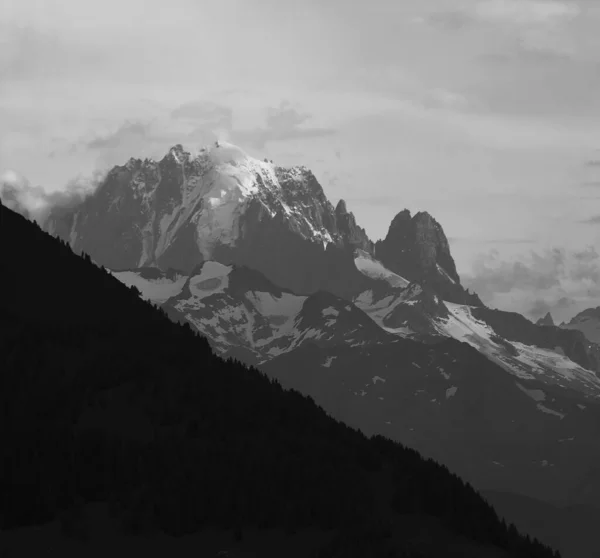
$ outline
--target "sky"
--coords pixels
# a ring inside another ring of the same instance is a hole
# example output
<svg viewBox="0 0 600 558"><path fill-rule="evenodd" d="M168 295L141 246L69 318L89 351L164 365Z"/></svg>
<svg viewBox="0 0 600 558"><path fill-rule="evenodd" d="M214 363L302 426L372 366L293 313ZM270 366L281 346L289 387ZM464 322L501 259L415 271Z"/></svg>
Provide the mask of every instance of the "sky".
<svg viewBox="0 0 600 558"><path fill-rule="evenodd" d="M177 142L193 152L218 138L236 143L250 154L284 165L304 164L315 172L332 204L342 197L373 240L384 237L392 217L403 208L430 213L443 225L464 284L477 291L488 305L538 318L550 310L558 323L600 302L600 128L600 2L593 0L270 0L0 0L0 174L4 183L19 186L31 206L48 199L59 200L91 188L107 169L132 157L160 157Z"/></svg>

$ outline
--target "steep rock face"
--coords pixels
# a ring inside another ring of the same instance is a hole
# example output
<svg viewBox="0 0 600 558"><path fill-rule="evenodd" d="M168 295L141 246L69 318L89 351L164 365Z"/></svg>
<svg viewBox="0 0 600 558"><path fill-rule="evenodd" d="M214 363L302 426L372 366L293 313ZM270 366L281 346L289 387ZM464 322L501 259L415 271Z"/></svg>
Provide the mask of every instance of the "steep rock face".
<svg viewBox="0 0 600 558"><path fill-rule="evenodd" d="M387 268L411 281L415 281L436 292L446 300L462 304L483 305L478 297L465 291L461 285L454 261L451 255L448 241L441 226L432 216L425 212L418 213L412 217L410 211L404 209L392 220L386 238L375 243L375 255Z"/></svg>
<svg viewBox="0 0 600 558"><path fill-rule="evenodd" d="M600 306L595 308L590 308L583 311L573 317L569 323L570 324L575 325L573 324L583 323L589 320L600 320Z"/></svg>
<svg viewBox="0 0 600 558"><path fill-rule="evenodd" d="M115 270L153 266L162 269L173 268L188 273L204 261L214 259L226 265L244 265L256 269L281 287L308 294L321 290L328 290L340 296L350 296L364 279L354 265L354 246L370 247L365 231L356 226L353 215L333 208L313 174L304 167L285 168L251 158L232 144L217 144L193 157L178 144L159 162L133 159L111 171L94 195L72 210L52 213L45 225L46 230L68 241L75 251L89 253L95 261Z"/></svg>
<svg viewBox="0 0 600 558"><path fill-rule="evenodd" d="M369 239L365 230L357 225L355 217L353 213L347 211L345 200L341 199L336 206L335 213L337 228L342 237L345 241L348 247L352 249L360 249L371 254L374 253L374 243Z"/></svg>
<svg viewBox="0 0 600 558"><path fill-rule="evenodd" d="M536 325L545 326L555 326L555 325L554 321L550 312L548 312L545 316L541 318L536 321Z"/></svg>
<svg viewBox="0 0 600 558"><path fill-rule="evenodd" d="M559 326L561 329L572 330L579 330L586 338L588 340L594 344L600 344L600 307L584 310L571 319L569 323L564 323Z"/></svg>
<svg viewBox="0 0 600 558"><path fill-rule="evenodd" d="M286 168L252 158L232 144L218 143L193 157L179 145L174 146L161 161L133 159L111 171L96 192L76 208L52 212L45 225L47 231L67 241L76 252L86 251L97 262L113 270L135 269L142 267L173 268L187 274L204 261L214 260L226 265L247 266L261 272L273 283L300 294L311 294L322 290L350 300L366 288L368 282L354 264L357 250L371 257L375 255L386 268L409 281L417 282L442 299L480 306L481 300L463 289L442 228L428 213L419 213L412 217L406 209L395 217L385 240L374 244L341 199L334 209L311 171L302 166Z"/></svg>
<svg viewBox="0 0 600 558"><path fill-rule="evenodd" d="M365 284L365 277L359 272L354 264L353 253L341 244L327 244L325 248L320 243L307 241L292 228L286 226L285 216L277 214L272 217L266 216L264 207L259 202L251 202L246 213L240 219L243 233L235 245L221 245L213 252L213 258L225 264L251 267L259 271L276 284L300 294L311 294L321 290L329 291L343 298L348 298Z"/></svg>

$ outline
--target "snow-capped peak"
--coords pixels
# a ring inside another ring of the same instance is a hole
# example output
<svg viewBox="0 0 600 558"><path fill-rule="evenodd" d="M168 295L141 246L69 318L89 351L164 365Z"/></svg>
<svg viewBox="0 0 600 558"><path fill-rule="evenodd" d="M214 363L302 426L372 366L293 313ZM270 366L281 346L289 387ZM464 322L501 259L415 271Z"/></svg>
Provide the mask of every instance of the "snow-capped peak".
<svg viewBox="0 0 600 558"><path fill-rule="evenodd" d="M204 151L215 165L224 164L238 165L241 164L248 164L253 158L251 157L239 147L228 142L219 141L214 144Z"/></svg>
<svg viewBox="0 0 600 558"><path fill-rule="evenodd" d="M133 159L109 172L91 201L82 211L92 213L70 223L67 235L74 244L82 243L81 249L86 250L84 238L105 237L107 230L123 230L124 243L117 252L107 239L100 248L113 269L127 269L150 266L172 267L188 271L200 259L213 259L217 249L237 249L242 241L266 226L273 237L290 234L301 237L323 250L330 243L338 241L340 236L336 228L334 210L313 174L304 167L284 168L249 155L239 147L224 140L200 149L193 155L180 144L172 146L160 161ZM49 231L57 226L49 222Z"/></svg>

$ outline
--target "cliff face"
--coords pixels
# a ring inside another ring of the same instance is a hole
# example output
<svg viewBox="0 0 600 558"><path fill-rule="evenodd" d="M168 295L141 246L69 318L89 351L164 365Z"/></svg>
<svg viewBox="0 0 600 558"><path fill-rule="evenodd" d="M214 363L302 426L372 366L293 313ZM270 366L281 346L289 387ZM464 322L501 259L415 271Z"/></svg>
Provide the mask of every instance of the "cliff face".
<svg viewBox="0 0 600 558"><path fill-rule="evenodd" d="M254 268L281 287L305 294L327 289L339 296L351 296L364 279L354 265L354 249L361 247L372 251L372 244L342 203L336 210L328 200L315 176L305 167L286 168L252 158L234 145L221 143L193 157L179 145L174 146L161 161L131 159L124 165L113 168L96 192L80 205L67 211L61 210L51 214L45 225L47 231L67 241L76 252L87 252L96 261L111 269L118 270L152 266L165 270L170 267L187 273L207 259Z"/></svg>
<svg viewBox="0 0 600 558"><path fill-rule="evenodd" d="M365 230L357 225L355 217L353 213L347 211L346 203L342 198L338 203L335 210L335 214L337 229L344 240L346 245L352 249L361 249L371 254L374 253L374 243L369 239Z"/></svg>
<svg viewBox="0 0 600 558"><path fill-rule="evenodd" d="M406 209L397 214L390 225L386 238L375 243L375 256L389 269L411 281L417 282L439 294L443 299L462 304L481 306L482 302L477 295L469 293L461 286L455 263L451 255L448 241L440 224L428 212L420 212L413 216Z"/></svg>
<svg viewBox="0 0 600 558"><path fill-rule="evenodd" d="M480 306L480 300L463 289L442 226L425 211L413 216L406 209L394 217L385 240L373 243L341 199L334 209L314 175L305 166L286 168L252 158L232 144L219 143L193 157L179 145L174 146L160 161L131 159L124 165L113 168L95 193L78 206L51 214L45 226L46 230L66 240L76 252L86 251L96 261L114 270L144 267L172 268L188 273L196 266L208 260L254 268L279 286L304 294L327 290L341 297L350 298L363 287L364 278L354 264L355 250L361 250L377 258L390 270L446 300Z"/></svg>

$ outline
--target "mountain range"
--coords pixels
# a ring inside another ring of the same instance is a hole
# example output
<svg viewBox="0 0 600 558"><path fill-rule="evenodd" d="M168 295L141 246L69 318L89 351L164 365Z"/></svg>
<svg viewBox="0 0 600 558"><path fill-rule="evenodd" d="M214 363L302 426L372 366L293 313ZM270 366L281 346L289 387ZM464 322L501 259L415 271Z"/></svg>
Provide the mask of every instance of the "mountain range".
<svg viewBox="0 0 600 558"><path fill-rule="evenodd" d="M518 532L514 525L503 521L479 493L445 467L384 436L369 436L332 418L309 397L288 389L256 368L216 356L207 341L189 324L175 324L164 311L140 299L137 289L128 288L86 254L78 257L68 245L0 204L0 222L2 295L0 299L0 532L0 554L17 558L45 556L186 556L244 558L392 558L559 558L561 554Z"/></svg>
<svg viewBox="0 0 600 558"><path fill-rule="evenodd" d="M236 146L219 142L194 156L176 144L161 161L133 159L111 170L95 192L76 207L54 209L43 224L44 230L68 243L75 253L86 254L146 300L160 307L174 321L188 325L205 336L216 354L256 366L283 385L310 396L332 416L370 435L385 435L447 465L478 488L517 494L560 506L595 505L600 499L600 447L597 441L600 412L600 348L591 331L600 331L600 321L591 314L556 328L550 315L534 324L520 314L487 308L477 295L462 287L443 227L428 213L402 210L392 219L386 238L373 242L342 200L333 207L314 175L305 167L284 168L249 156Z"/></svg>

